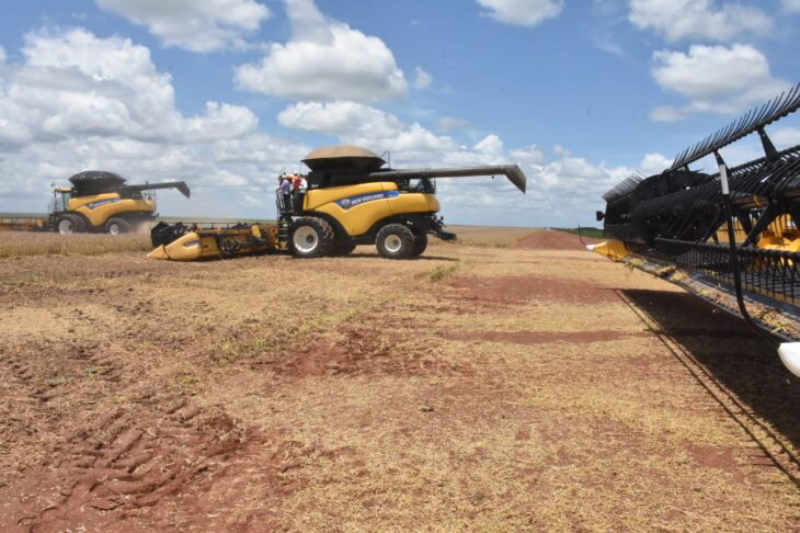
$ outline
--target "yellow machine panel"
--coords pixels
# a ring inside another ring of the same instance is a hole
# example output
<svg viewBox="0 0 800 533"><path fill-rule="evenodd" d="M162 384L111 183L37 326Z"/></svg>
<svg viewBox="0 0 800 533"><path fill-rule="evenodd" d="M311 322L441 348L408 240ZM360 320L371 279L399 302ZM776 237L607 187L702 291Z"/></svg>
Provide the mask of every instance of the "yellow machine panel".
<svg viewBox="0 0 800 533"><path fill-rule="evenodd" d="M121 198L118 193L106 193L90 196L71 198L69 202L69 210L79 213L85 216L93 226L97 227L101 226L112 217L123 213L138 212L142 212L151 213L155 211L155 204L152 200L146 199L141 199Z"/></svg>
<svg viewBox="0 0 800 533"><path fill-rule="evenodd" d="M408 192L409 193L401 193L400 195L389 200L389 206L393 214L397 215L415 213L434 213L440 210L439 202L434 194L428 194Z"/></svg>
<svg viewBox="0 0 800 533"><path fill-rule="evenodd" d="M616 262L625 259L630 253L624 242L617 240L610 240L594 245L590 250Z"/></svg>
<svg viewBox="0 0 800 533"><path fill-rule="evenodd" d="M378 183L344 186L318 191L312 191L306 196L312 196L308 201L307 210L325 213L336 219L350 236L358 236L364 234L376 223L384 218L390 213L388 197L399 194L394 183ZM323 193L319 195L328 202L322 203L311 195L315 193Z"/></svg>
<svg viewBox="0 0 800 533"><path fill-rule="evenodd" d="M341 202L346 199L365 195L382 193L392 186L395 191L398 187L393 183L372 182L363 184L351 185L347 185L322 189L311 190L306 194L304 204L304 210L310 211L316 210L323 205L338 201Z"/></svg>
<svg viewBox="0 0 800 533"><path fill-rule="evenodd" d="M159 246L148 254L149 258L166 260L183 261L191 261L214 258L222 258L265 252L275 252L283 250L287 247L279 241L278 227L255 224L247 227L204 229L196 229L185 234L179 238L168 244Z"/></svg>
<svg viewBox="0 0 800 533"><path fill-rule="evenodd" d="M202 259L205 253L206 257L219 257L219 250L214 239L208 239L205 247L202 245L200 236L195 232L191 232L184 235L170 244L160 246L149 253L148 258L179 261L191 261Z"/></svg>
<svg viewBox="0 0 800 533"><path fill-rule="evenodd" d="M312 190L306 196L304 203L304 211L317 211L330 215L338 221L349 235L355 237L365 234L376 223L390 215L439 212L439 204L435 195L409 192L400 192L395 182L378 182L343 186L320 190Z"/></svg>

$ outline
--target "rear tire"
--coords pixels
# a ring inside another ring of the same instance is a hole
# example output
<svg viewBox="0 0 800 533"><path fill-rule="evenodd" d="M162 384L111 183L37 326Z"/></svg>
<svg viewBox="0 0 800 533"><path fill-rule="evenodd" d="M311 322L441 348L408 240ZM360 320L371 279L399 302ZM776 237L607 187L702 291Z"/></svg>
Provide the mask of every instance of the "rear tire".
<svg viewBox="0 0 800 533"><path fill-rule="evenodd" d="M415 240L412 255L413 258L419 257L423 254L426 249L428 245L428 238L426 234L422 233L415 235Z"/></svg>
<svg viewBox="0 0 800 533"><path fill-rule="evenodd" d="M130 223L126 220L122 218L117 217L113 217L107 221L105 225L105 229L108 234L117 236L128 233L131 231Z"/></svg>
<svg viewBox="0 0 800 533"><path fill-rule="evenodd" d="M415 238L410 229L403 225L399 224L389 224L381 229L378 233L376 239L376 246L381 256L390 259L407 259L411 257L414 251L415 243Z"/></svg>
<svg viewBox="0 0 800 533"><path fill-rule="evenodd" d="M56 231L62 235L68 235L83 232L86 230L85 223L82 217L76 214L67 213L59 216L56 221Z"/></svg>
<svg viewBox="0 0 800 533"><path fill-rule="evenodd" d="M289 241L291 250L294 257L301 258L309 258L322 257L329 254L332 250L335 243L335 237L333 229L328 222L323 219L316 217L301 217L293 223Z"/></svg>

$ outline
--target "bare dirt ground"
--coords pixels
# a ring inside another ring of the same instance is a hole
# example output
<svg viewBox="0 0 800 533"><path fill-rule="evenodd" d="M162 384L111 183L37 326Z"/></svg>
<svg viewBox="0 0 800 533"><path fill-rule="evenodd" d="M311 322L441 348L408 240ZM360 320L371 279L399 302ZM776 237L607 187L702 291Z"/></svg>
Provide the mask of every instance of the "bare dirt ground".
<svg viewBox="0 0 800 533"><path fill-rule="evenodd" d="M800 447L800 383L782 368L776 355L737 320L717 312L673 286L576 248L572 236L547 231L511 239L499 234L496 248L485 231L476 246L433 244L424 260L384 261L370 248L359 248L353 257L300 261L282 255L188 264L152 261L133 251L84 256L78 254L11 257L0 260L0 444L0 532L224 531L797 531L800 501L796 458Z"/></svg>
<svg viewBox="0 0 800 533"><path fill-rule="evenodd" d="M527 235L518 240L515 244L515 248L523 248L541 250L585 250L585 245L597 243L598 240L558 231L546 229L538 231Z"/></svg>

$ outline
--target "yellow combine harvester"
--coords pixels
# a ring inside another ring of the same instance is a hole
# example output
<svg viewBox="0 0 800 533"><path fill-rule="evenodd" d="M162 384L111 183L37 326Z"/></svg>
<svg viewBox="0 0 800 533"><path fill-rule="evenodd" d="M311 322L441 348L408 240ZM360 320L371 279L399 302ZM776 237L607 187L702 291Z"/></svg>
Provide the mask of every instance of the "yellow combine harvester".
<svg viewBox="0 0 800 533"><path fill-rule="evenodd" d="M358 245L374 244L383 257L395 259L419 257L426 250L429 234L445 240L455 239L455 235L445 231L441 217L437 216L439 209L434 178L449 178L504 175L521 191L525 193L526 177L517 165L490 166L461 168L397 170L383 168L385 161L371 151L352 146L337 146L315 150L302 161L312 170L307 177L307 192L283 193L279 188L277 195L279 219L276 224L241 224L228 228L204 229L194 226L160 224L151 230L154 250L149 257L184 261L288 250L296 257L304 258L348 255Z"/></svg>
<svg viewBox="0 0 800 533"><path fill-rule="evenodd" d="M47 218L0 218L0 229L28 231L55 231L61 234L69 234L83 232L98 232L116 235L127 233L134 230L142 224L154 220L156 216L156 204L155 195L147 191L162 189L177 189L188 198L191 192L185 182L171 182L155 184L133 185L125 185L126 180L117 174L104 171L85 171L70 177L71 187L56 187L53 191L53 198Z"/></svg>

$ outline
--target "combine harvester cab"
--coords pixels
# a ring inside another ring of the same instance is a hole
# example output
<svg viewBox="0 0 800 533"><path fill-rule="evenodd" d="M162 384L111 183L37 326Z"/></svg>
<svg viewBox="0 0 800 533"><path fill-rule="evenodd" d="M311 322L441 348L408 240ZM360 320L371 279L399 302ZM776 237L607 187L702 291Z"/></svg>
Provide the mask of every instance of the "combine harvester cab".
<svg viewBox="0 0 800 533"><path fill-rule="evenodd" d="M672 166L657 176L631 176L605 194L606 210L598 213L598 220L604 220L604 234L609 240L591 248L614 261L625 261L637 268L675 282L721 309L741 316L763 337L777 346L783 361L792 372L800 376L800 277L800 145L777 151L768 134L766 127L800 109L800 90L798 86L676 156ZM764 156L730 168L721 153L722 149L752 134L758 134ZM712 157L717 172L710 173L689 168L706 157ZM757 319L751 316L749 309L757 310Z"/></svg>
<svg viewBox="0 0 800 533"><path fill-rule="evenodd" d="M526 177L517 165L432 169L413 169L397 170L384 167L385 161L373 152L354 146L336 146L319 149L309 154L303 161L311 170L306 178L307 190L303 194L276 192L278 219L275 225L243 224L226 229L160 225L152 230L154 251L149 256L157 259L192 260L289 250L295 257L304 258L348 255L359 245L375 245L383 257L397 259L417 258L426 250L429 234L444 240L455 240L455 235L446 231L442 219L438 215L440 207L436 194L435 178L459 178L481 176L505 175L514 186L525 193Z"/></svg>

